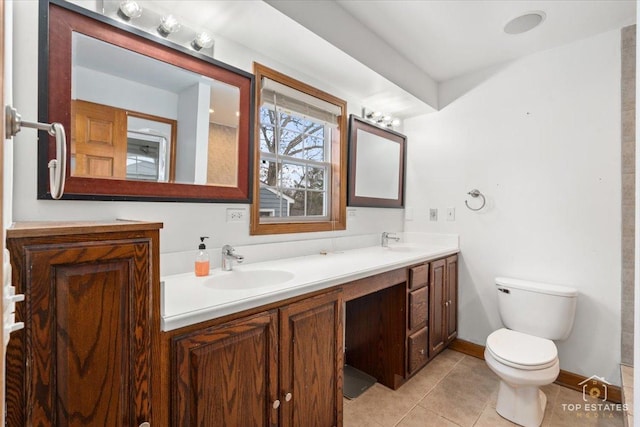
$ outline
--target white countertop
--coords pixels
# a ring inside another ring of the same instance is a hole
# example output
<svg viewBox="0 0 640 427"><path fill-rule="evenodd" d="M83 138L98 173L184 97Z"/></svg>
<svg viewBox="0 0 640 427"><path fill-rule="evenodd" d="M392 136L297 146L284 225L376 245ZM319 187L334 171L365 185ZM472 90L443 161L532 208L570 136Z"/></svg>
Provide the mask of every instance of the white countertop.
<svg viewBox="0 0 640 427"><path fill-rule="evenodd" d="M227 272L215 268L208 277L197 277L192 273L171 275L163 277L162 330L169 331L226 315L345 283L384 272L459 252L458 244L444 244L390 244L389 249L378 246L290 258L240 265L234 263L233 271Z"/></svg>

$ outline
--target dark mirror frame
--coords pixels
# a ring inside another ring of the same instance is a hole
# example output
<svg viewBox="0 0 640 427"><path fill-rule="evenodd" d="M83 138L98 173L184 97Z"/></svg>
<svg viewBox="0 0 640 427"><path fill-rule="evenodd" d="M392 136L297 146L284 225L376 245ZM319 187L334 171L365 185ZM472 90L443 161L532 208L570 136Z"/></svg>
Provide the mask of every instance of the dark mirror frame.
<svg viewBox="0 0 640 427"><path fill-rule="evenodd" d="M71 34L75 31L217 80L238 87L240 91L240 113L238 129L238 185L234 187L172 183L165 183L80 177L70 175L70 154L67 163L65 192L62 198L70 200L110 200L251 203L252 191L253 132L254 112L253 104L255 85L254 75L165 40L151 35L110 18L61 0L40 0L39 45L39 121L45 123L59 122L64 125L67 135L67 151L70 153L71 123ZM55 138L40 130L38 154L38 199L50 199L48 161L55 157Z"/></svg>
<svg viewBox="0 0 640 427"><path fill-rule="evenodd" d="M348 188L348 206L363 207L404 208L404 191L405 175L406 153L406 136L392 130L380 127L371 123L366 120L352 114L349 119L349 149ZM398 189L398 197L394 199L358 196L355 194L357 170L358 140L357 136L358 130L373 134L390 141L399 144L400 148L398 163L399 174Z"/></svg>

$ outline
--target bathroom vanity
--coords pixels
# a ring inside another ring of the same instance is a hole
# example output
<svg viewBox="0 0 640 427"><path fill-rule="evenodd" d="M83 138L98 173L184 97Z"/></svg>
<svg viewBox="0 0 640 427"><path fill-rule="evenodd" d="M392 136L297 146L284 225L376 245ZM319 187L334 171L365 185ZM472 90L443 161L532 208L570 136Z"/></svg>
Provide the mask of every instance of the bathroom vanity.
<svg viewBox="0 0 640 427"><path fill-rule="evenodd" d="M16 304L16 321L25 322L25 329L11 335L7 359L8 426L77 424L142 425L342 425L343 364L347 363L376 377L379 382L396 390L441 350L456 336L457 274L457 245L370 247L243 265L230 272L215 271L207 278L196 278L192 273L164 277L164 290L160 289L158 233L161 223L117 221L106 223L17 223L7 232L16 292L25 294L25 302Z"/></svg>

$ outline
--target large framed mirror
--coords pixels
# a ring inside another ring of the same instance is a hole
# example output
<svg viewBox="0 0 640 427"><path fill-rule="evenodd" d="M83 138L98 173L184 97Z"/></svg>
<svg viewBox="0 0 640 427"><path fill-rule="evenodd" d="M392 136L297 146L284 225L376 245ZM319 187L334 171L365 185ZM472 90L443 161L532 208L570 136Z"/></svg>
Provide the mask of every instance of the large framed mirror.
<svg viewBox="0 0 640 427"><path fill-rule="evenodd" d="M404 207L404 193L406 140L405 136L392 130L377 126L355 115L351 115L349 122L349 160L348 183L348 206L399 208Z"/></svg>
<svg viewBox="0 0 640 427"><path fill-rule="evenodd" d="M163 39L151 35L120 22L61 0L41 0L40 6L39 121L44 122L60 122L67 130L67 161L65 199L186 201L251 203L253 98L254 84L253 75ZM38 165L38 199L50 199L47 164L55 153L55 141L43 132L40 140L48 138L49 144L40 143Z"/></svg>

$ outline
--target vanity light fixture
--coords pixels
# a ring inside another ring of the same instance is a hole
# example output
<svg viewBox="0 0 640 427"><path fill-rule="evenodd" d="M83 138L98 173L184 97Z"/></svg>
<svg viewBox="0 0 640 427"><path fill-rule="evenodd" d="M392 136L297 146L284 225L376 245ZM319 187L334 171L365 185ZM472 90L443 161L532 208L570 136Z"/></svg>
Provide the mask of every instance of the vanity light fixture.
<svg viewBox="0 0 640 427"><path fill-rule="evenodd" d="M388 114L378 111L368 110L365 108L363 108L362 116L369 121L379 126L388 128L392 128L400 126L401 122L400 118L395 118Z"/></svg>
<svg viewBox="0 0 640 427"><path fill-rule="evenodd" d="M191 45L197 52L204 48L210 48L213 46L214 42L213 38L209 34L205 32L199 32L196 36L191 43Z"/></svg>
<svg viewBox="0 0 640 427"><path fill-rule="evenodd" d="M181 25L176 18L172 15L166 15L162 17L161 22L157 29L158 33L163 37L167 37L167 36L180 30Z"/></svg>
<svg viewBox="0 0 640 427"><path fill-rule="evenodd" d="M154 10L142 0L97 0L94 11L116 19L121 22L158 37L164 38L198 53L213 58L214 54L213 50L214 40L212 33L209 29L202 27L192 27L185 25L178 13L172 15L168 10L166 13Z"/></svg>
<svg viewBox="0 0 640 427"><path fill-rule="evenodd" d="M135 1L131 0L125 0L120 3L117 13L119 17L128 22L129 20L140 17L142 14L142 9L139 4Z"/></svg>

